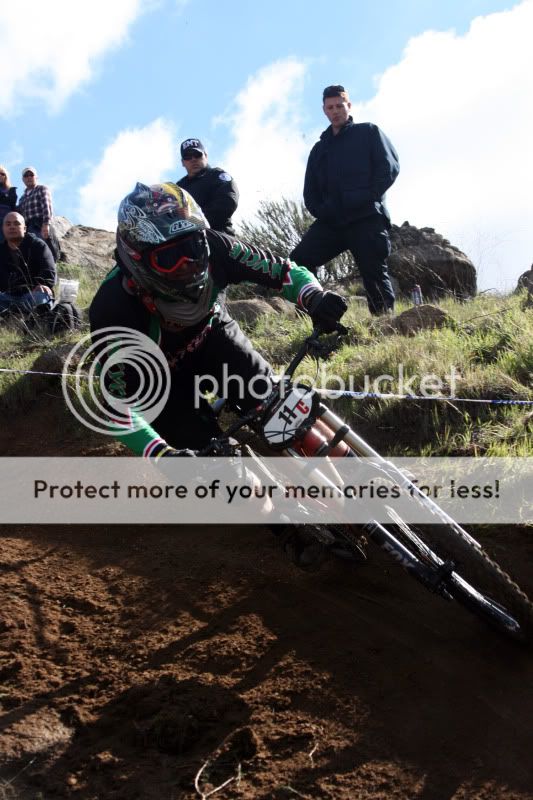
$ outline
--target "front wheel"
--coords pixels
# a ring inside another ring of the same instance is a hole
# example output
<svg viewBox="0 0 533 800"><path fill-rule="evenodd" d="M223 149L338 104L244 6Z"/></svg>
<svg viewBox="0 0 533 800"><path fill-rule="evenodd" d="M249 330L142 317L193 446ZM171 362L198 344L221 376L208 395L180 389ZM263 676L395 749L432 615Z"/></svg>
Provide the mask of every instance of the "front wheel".
<svg viewBox="0 0 533 800"><path fill-rule="evenodd" d="M384 549L392 549L388 536L404 547L417 561L411 565L403 564L409 570L431 590L455 600L494 629L524 644L533 644L533 605L526 595L511 578L485 551L480 545L458 526L430 526L422 530L414 529L392 514L392 526L377 526L377 532L370 536Z"/></svg>
<svg viewBox="0 0 533 800"><path fill-rule="evenodd" d="M524 644L533 644L533 604L519 587L482 548L467 550L462 546L456 573L452 574L447 588L455 600L495 629Z"/></svg>

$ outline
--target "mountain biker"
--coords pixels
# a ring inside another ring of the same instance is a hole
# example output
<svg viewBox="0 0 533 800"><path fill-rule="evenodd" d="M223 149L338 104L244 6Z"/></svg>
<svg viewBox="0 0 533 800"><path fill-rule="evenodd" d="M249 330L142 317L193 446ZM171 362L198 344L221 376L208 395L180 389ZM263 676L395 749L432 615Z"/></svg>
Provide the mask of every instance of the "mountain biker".
<svg viewBox="0 0 533 800"><path fill-rule="evenodd" d="M224 373L240 377L243 381L228 381L226 397L230 406L243 412L254 407L268 394L271 383L271 368L230 316L220 299L225 286L242 282L252 282L278 290L284 298L296 304L310 315L314 323L332 331L348 306L339 294L324 290L311 272L283 257L210 228L198 204L184 189L171 183L149 186L139 183L120 203L118 215L116 265L100 286L90 306L89 315L93 341L104 343L106 327L117 326L142 332L158 344L170 368L170 394L162 410L150 425L130 406L125 412L112 410L109 426L117 438L138 455L154 459L171 456L193 456L221 432L213 411L206 399L195 397L195 377L210 375L220 384ZM135 397L141 380L138 371L120 358L104 376L104 385L113 399Z"/></svg>

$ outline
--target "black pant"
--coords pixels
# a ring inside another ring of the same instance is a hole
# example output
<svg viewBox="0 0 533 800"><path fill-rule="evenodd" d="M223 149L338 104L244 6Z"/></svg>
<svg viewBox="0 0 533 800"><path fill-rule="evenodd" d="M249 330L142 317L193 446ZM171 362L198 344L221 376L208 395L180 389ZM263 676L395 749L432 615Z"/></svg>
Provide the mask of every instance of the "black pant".
<svg viewBox="0 0 533 800"><path fill-rule="evenodd" d="M196 397L199 385L209 392L214 386L209 377L218 382L219 390L217 394L226 398L232 408L245 412L258 405L269 392L271 368L240 329L236 321L224 314L222 323L209 332L197 351L187 354L181 366L171 371L171 388L169 397L164 409L151 425L172 447L200 449L221 432L210 404L206 400ZM201 376L207 376L203 381L199 381ZM225 379L225 375L230 376L229 380Z"/></svg>
<svg viewBox="0 0 533 800"><path fill-rule="evenodd" d="M307 267L315 273L318 267L331 260L346 250L350 250L359 269L367 297L369 309L372 314L378 314L393 308L395 298L387 267L386 261L391 249L389 234L390 223L384 216L376 214L356 221L348 225L335 227L323 222L316 220L304 235L301 241L291 253L290 258L298 264Z"/></svg>

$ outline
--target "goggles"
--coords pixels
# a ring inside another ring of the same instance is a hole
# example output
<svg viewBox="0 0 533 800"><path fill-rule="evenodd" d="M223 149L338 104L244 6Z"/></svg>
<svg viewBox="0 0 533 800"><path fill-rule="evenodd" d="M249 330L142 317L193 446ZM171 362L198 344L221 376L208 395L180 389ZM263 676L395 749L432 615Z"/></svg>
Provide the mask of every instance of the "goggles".
<svg viewBox="0 0 533 800"><path fill-rule="evenodd" d="M186 286L200 277L206 268L205 258L206 252L206 244L204 235L196 233L151 249L145 252L142 257L145 265L161 277L171 282L181 283Z"/></svg>

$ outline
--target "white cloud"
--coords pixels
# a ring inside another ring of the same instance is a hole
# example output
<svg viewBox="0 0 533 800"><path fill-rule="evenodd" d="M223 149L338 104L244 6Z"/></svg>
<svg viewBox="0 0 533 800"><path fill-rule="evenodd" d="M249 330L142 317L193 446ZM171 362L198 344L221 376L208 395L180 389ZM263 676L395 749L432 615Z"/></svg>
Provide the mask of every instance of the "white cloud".
<svg viewBox="0 0 533 800"><path fill-rule="evenodd" d="M52 110L57 110L78 87L92 77L97 62L109 49L119 46L125 40L129 26L141 13L141 0L92 0L88 2L74 2L70 0L48 0L42 3L31 0L18 0L18 2L3 2L0 7L0 36L3 66L0 84L0 114L13 116L30 99L40 99Z"/></svg>
<svg viewBox="0 0 533 800"><path fill-rule="evenodd" d="M24 151L22 145L16 140L12 139L9 143L4 143L2 150L2 155L3 163L10 166L12 170L19 165L21 165L24 157ZM14 179L14 176L12 173L11 177L12 183Z"/></svg>
<svg viewBox="0 0 533 800"><path fill-rule="evenodd" d="M389 193L389 204L395 222L399 224L406 219L418 226L430 225L468 253L478 268L481 287L513 288L519 274L527 269L533 259L533 244L531 240L533 167L531 148L533 137L533 52L530 33L533 27L533 1L528 0L509 10L474 19L467 33L459 37L454 31L441 32L429 31L409 41L400 63L389 68L378 80L376 94L372 101L353 107L356 119L374 121L388 134L399 152L402 170L399 179Z"/></svg>
<svg viewBox="0 0 533 800"><path fill-rule="evenodd" d="M306 69L305 63L290 58L268 65L249 78L246 85L235 98L231 110L215 121L232 127L233 145L227 150L221 163L235 178L241 195L236 219L248 218L255 211L260 200L285 196L301 196L304 170L309 148L308 140L302 135L298 107L301 102L301 89Z"/></svg>
<svg viewBox="0 0 533 800"><path fill-rule="evenodd" d="M133 189L137 180L151 185L169 177L176 167L176 137L172 124L163 119L159 118L142 128L122 130L106 148L98 165L93 168L89 182L79 190L80 201L79 218L87 225L112 230L116 228L118 206L122 198Z"/></svg>

